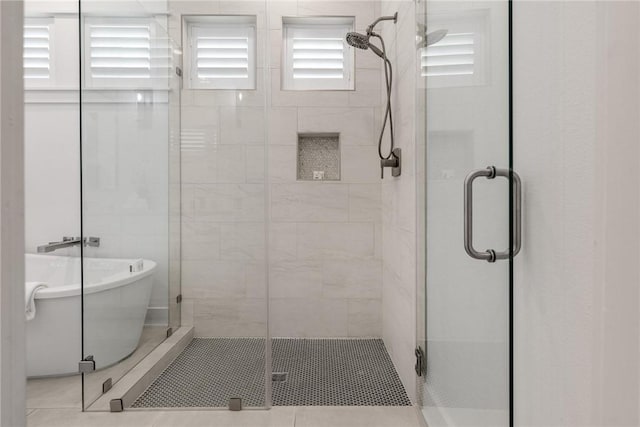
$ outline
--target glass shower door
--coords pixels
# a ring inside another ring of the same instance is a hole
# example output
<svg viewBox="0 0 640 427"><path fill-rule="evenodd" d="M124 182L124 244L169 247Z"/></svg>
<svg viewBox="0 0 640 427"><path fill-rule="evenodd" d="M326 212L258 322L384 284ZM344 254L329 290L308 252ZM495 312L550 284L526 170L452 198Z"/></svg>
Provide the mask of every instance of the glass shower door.
<svg viewBox="0 0 640 427"><path fill-rule="evenodd" d="M82 302L82 357L92 359L96 370L83 374L83 409L105 410L104 399L97 400L180 325L178 298L180 291L180 207L179 114L180 80L175 67L175 50L167 32L167 17L163 10L148 10L150 6L134 2L82 2L80 15L81 101L82 236L85 242L83 249Z"/></svg>
<svg viewBox="0 0 640 427"><path fill-rule="evenodd" d="M430 427L467 425L480 426L506 426L511 424L510 389L510 291L511 287L510 262L515 252L515 223L511 208L516 206L517 194L511 195L516 183L510 167L509 1L463 2L431 1L420 3L418 12L419 64L418 142L423 160L419 172L423 241L423 266L424 294L420 296L417 357L420 397L424 416Z"/></svg>

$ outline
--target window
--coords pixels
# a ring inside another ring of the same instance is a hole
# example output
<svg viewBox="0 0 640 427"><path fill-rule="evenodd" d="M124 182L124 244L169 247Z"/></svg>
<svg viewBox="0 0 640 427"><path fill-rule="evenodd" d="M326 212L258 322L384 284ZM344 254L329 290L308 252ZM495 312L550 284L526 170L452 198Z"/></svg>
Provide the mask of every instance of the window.
<svg viewBox="0 0 640 427"><path fill-rule="evenodd" d="M474 74L474 65L475 45L473 33L448 33L442 40L421 51L421 70L422 76L430 77L447 76L468 76Z"/></svg>
<svg viewBox="0 0 640 427"><path fill-rule="evenodd" d="M52 20L48 19L26 19L24 27L24 50L23 54L24 64L24 76L27 86L37 85L38 86L49 85L53 77L52 44L51 30Z"/></svg>
<svg viewBox="0 0 640 427"><path fill-rule="evenodd" d="M447 35L436 43L420 49L420 74L430 88L447 87L458 87L482 85L486 83L489 72L487 68L490 61L487 56L490 52L485 43L488 15L486 10L480 9L452 15L432 15L429 19L429 27L433 29L447 29Z"/></svg>
<svg viewBox="0 0 640 427"><path fill-rule="evenodd" d="M286 90L354 90L354 49L348 46L345 37L348 32L353 31L354 25L354 17L315 17L311 18L283 18L283 42L282 87Z"/></svg>
<svg viewBox="0 0 640 427"><path fill-rule="evenodd" d="M159 32L153 18L87 18L85 29L85 71L84 76L85 86L89 88L110 88L121 89L166 87L168 83L168 75L171 63L168 37L158 37Z"/></svg>
<svg viewBox="0 0 640 427"><path fill-rule="evenodd" d="M185 63L189 64L187 72L187 81L190 88L195 89L256 89L256 16L193 16L185 18L188 44Z"/></svg>

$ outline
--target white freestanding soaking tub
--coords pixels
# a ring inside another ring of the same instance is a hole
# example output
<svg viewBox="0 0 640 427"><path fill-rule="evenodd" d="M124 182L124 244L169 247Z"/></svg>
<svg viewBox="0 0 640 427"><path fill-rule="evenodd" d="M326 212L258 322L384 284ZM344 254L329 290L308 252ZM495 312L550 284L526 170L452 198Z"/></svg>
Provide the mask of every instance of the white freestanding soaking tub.
<svg viewBox="0 0 640 427"><path fill-rule="evenodd" d="M134 271L141 260L84 258L84 355L94 355L97 370L118 362L134 352L139 343L150 298L156 262L144 260L140 271ZM39 290L35 297L36 317L26 323L27 347L27 373L28 377L66 375L78 373L78 362L82 359L81 342L82 330L80 264L80 258L70 257L26 254L26 282L45 282L49 288Z"/></svg>

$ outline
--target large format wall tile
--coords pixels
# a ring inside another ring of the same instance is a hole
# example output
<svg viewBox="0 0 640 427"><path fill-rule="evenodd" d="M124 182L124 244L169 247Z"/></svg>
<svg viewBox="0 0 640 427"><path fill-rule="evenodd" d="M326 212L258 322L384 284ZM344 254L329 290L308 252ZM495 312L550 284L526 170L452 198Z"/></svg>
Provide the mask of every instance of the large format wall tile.
<svg viewBox="0 0 640 427"><path fill-rule="evenodd" d="M275 184L271 186L271 208L273 221L288 222L313 221L323 222L348 221L348 187L342 184L316 183L308 183L282 184Z"/></svg>
<svg viewBox="0 0 640 427"><path fill-rule="evenodd" d="M195 324L197 336L264 336L268 275L272 332L273 336L308 337L382 336L382 196L377 144L381 121L382 77L381 60L370 51L356 51L355 91L281 91L282 16L319 15L355 16L357 29L362 30L380 14L378 2L364 1L284 0L270 1L266 10L264 1L247 2L221 1L211 2L210 13L257 14L259 39L258 50L257 89L252 91L182 90L183 107L182 162L183 294L185 298L185 320ZM298 133L336 133L340 134L341 180L329 182L297 182ZM207 14L205 6L176 1L176 11L186 14ZM265 223L269 234L268 258L265 257ZM171 28L180 36L180 25L172 19ZM265 200L269 214L265 218Z"/></svg>

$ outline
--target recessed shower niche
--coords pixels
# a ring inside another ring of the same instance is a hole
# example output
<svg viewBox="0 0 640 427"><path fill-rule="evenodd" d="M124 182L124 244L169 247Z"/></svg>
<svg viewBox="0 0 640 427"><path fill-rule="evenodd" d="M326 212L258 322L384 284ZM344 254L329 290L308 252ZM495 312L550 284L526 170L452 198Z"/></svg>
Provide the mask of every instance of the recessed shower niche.
<svg viewBox="0 0 640 427"><path fill-rule="evenodd" d="M308 181L316 180L333 181L340 181L340 145L338 133L308 133L306 134L298 134L297 157L297 180Z"/></svg>

